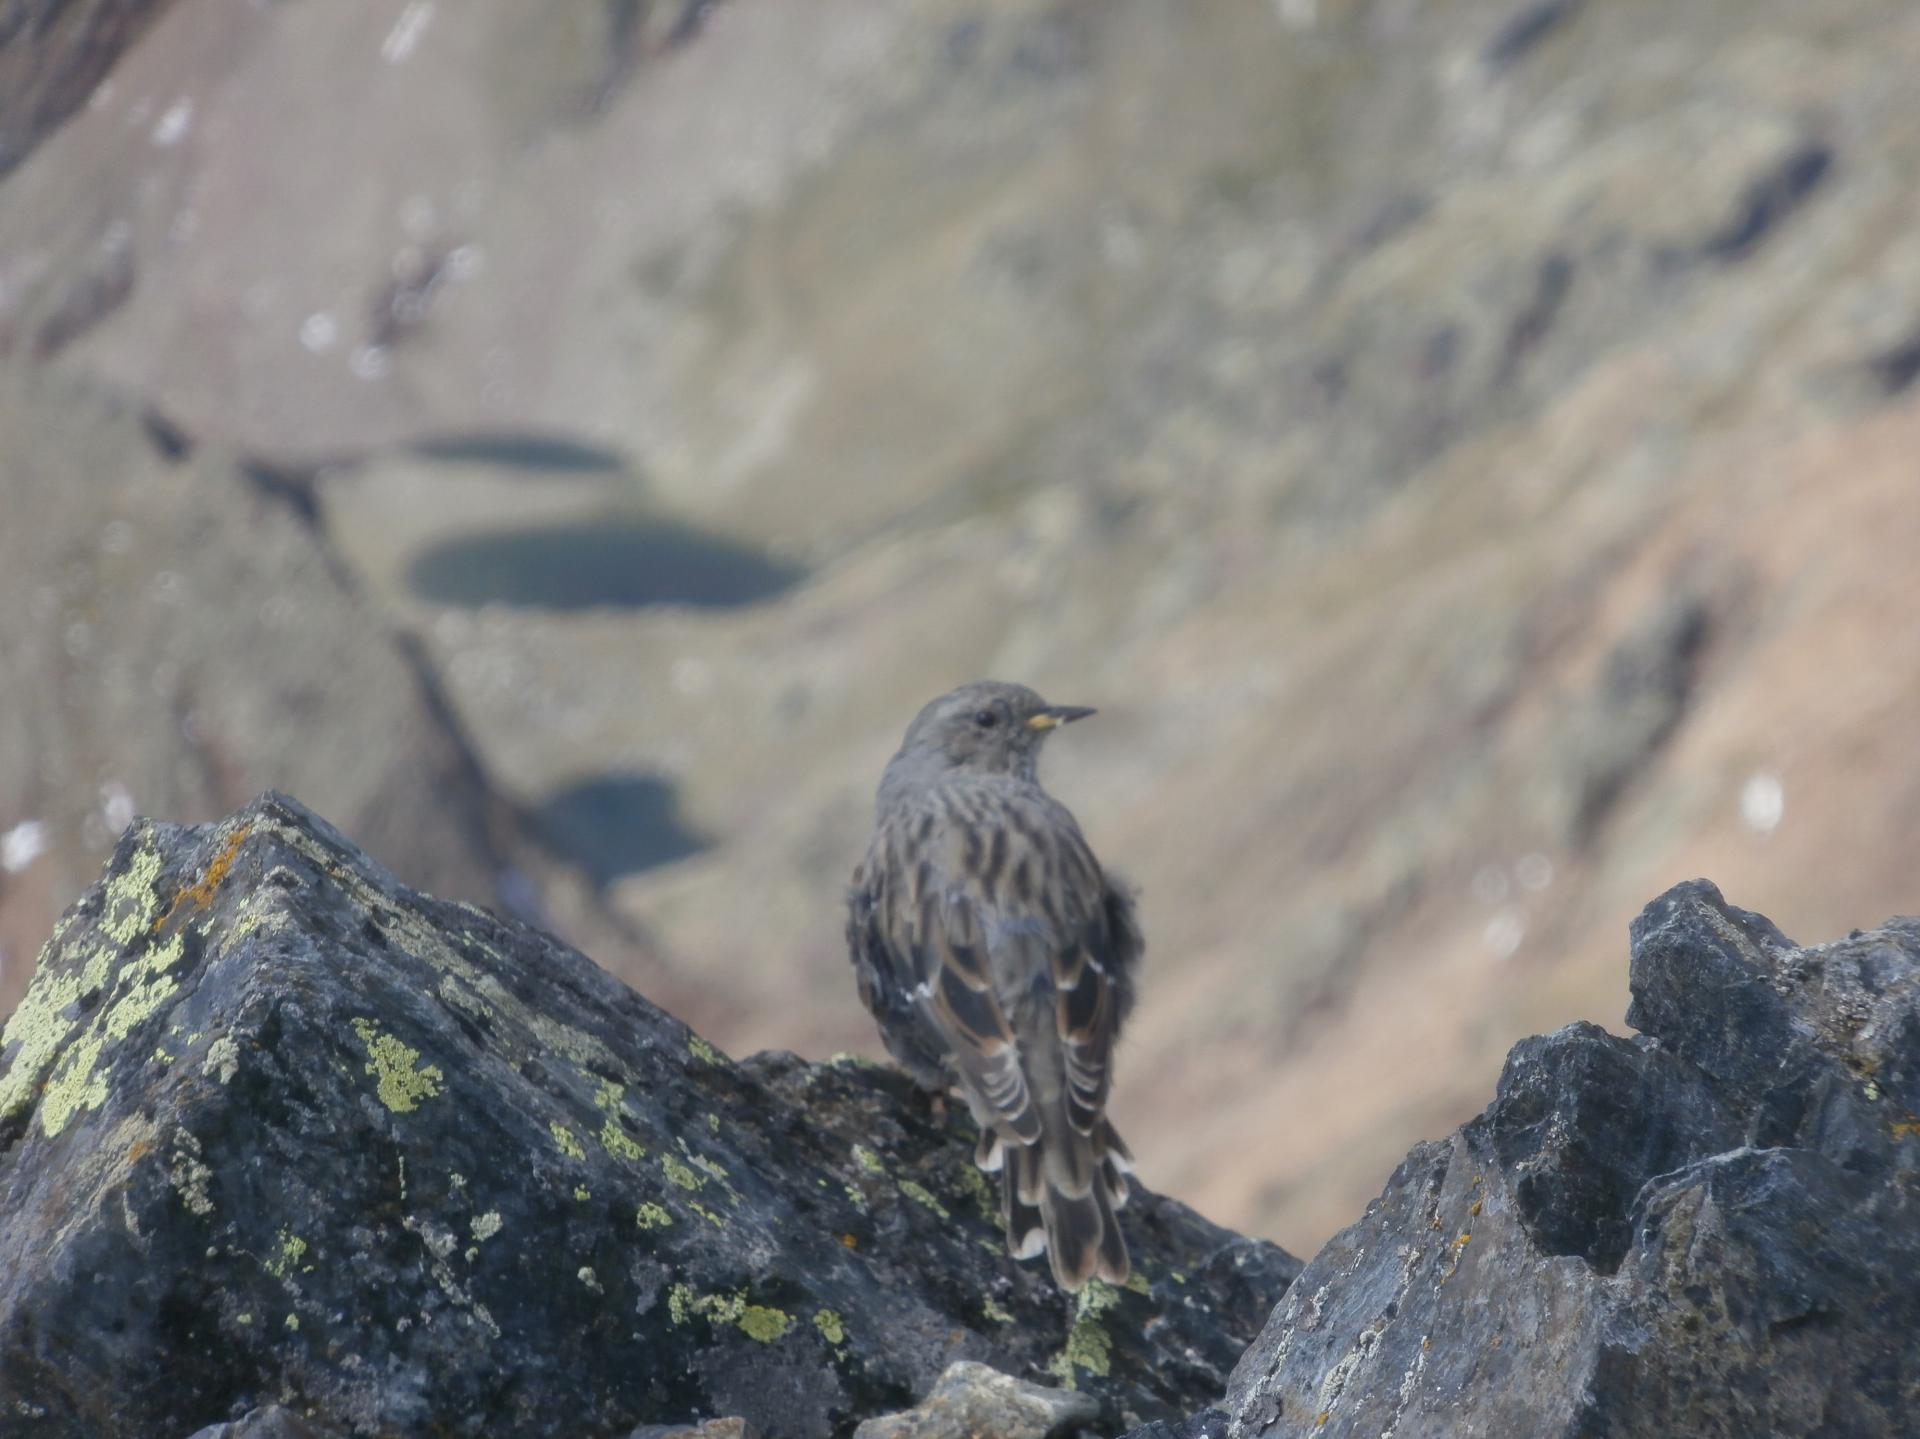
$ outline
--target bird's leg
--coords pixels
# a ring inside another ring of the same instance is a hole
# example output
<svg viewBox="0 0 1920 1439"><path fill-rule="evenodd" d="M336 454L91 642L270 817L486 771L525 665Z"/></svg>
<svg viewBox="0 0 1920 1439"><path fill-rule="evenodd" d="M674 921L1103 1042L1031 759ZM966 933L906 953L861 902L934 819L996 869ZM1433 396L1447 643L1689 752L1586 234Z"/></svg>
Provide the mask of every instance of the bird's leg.
<svg viewBox="0 0 1920 1439"><path fill-rule="evenodd" d="M924 1105L927 1119L934 1127L942 1129L946 1128L947 1104L946 1088L917 1082L914 1092Z"/></svg>

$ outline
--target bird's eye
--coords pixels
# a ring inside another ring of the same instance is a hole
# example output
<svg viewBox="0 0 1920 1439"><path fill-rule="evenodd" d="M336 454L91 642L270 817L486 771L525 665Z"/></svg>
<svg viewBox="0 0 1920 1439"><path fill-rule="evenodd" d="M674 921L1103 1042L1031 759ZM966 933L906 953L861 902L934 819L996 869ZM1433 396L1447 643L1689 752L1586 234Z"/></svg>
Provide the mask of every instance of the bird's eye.
<svg viewBox="0 0 1920 1439"><path fill-rule="evenodd" d="M973 723L982 728L991 728L998 724L999 718L998 714L990 709L982 709L973 715Z"/></svg>

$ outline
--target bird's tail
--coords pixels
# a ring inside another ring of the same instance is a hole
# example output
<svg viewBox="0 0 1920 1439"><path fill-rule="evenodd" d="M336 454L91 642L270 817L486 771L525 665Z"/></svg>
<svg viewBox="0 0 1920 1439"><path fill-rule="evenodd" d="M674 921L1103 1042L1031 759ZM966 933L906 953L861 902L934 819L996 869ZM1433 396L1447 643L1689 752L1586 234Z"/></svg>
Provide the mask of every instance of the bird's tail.
<svg viewBox="0 0 1920 1439"><path fill-rule="evenodd" d="M1128 1252L1115 1213L1128 1199L1131 1155L1104 1116L1089 1135L1082 1135L1065 1123L1045 1124L1041 1136L1030 1144L983 1136L978 1157L986 1169L998 1168L1002 1177L1002 1215L1009 1253L1019 1260L1047 1253L1055 1280L1066 1290L1079 1290L1091 1277L1122 1285L1131 1273Z"/></svg>

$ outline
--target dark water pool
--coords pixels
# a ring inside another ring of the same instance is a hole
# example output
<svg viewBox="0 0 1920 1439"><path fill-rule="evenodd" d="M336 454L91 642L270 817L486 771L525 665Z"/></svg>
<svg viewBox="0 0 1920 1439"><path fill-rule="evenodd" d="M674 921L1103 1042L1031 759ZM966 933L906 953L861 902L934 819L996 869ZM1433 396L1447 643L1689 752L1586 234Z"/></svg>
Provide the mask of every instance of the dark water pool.
<svg viewBox="0 0 1920 1439"><path fill-rule="evenodd" d="M610 773L589 778L550 795L535 809L535 817L549 843L603 884L696 854L710 846L710 841L681 821L674 786L654 774Z"/></svg>
<svg viewBox="0 0 1920 1439"><path fill-rule="evenodd" d="M598 607L639 608L674 605L724 609L760 603L780 596L804 578L805 569L750 547L671 522L641 519L611 519L515 529L449 540L423 551L409 567L409 583L418 596L439 603L472 607L494 603L561 611Z"/></svg>
<svg viewBox="0 0 1920 1439"><path fill-rule="evenodd" d="M568 436L531 431L502 431L494 432L467 432L427 437L413 441L408 448L424 458L445 462L488 464L515 470L564 474L624 472L627 461L616 451Z"/></svg>

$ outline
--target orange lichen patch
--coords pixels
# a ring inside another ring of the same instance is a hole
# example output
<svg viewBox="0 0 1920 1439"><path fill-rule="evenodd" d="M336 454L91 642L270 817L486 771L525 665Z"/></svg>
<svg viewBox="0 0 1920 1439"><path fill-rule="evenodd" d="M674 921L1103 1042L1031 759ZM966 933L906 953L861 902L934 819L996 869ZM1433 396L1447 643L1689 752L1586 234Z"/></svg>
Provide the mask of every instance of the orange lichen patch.
<svg viewBox="0 0 1920 1439"><path fill-rule="evenodd" d="M858 1243L856 1236L851 1233L843 1233L840 1237L840 1242L849 1249L857 1249Z"/></svg>
<svg viewBox="0 0 1920 1439"><path fill-rule="evenodd" d="M1317 1416L1315 1421L1316 1427L1325 1425L1328 1421L1330 1417L1330 1411L1321 1411Z"/></svg>
<svg viewBox="0 0 1920 1439"><path fill-rule="evenodd" d="M137 1162L152 1150L153 1146L150 1140L144 1136L135 1140L129 1148L126 1161L130 1165Z"/></svg>
<svg viewBox="0 0 1920 1439"><path fill-rule="evenodd" d="M1478 1216L1482 1209L1482 1201L1476 1198L1471 1204L1469 1208L1469 1212L1471 1216Z"/></svg>
<svg viewBox="0 0 1920 1439"><path fill-rule="evenodd" d="M238 827L228 838L199 881L180 890L164 912L154 921L152 928L156 932L164 928L183 907L201 908L210 903L219 885L230 871L242 846L254 828L250 823Z"/></svg>
<svg viewBox="0 0 1920 1439"><path fill-rule="evenodd" d="M1910 1116L1906 1119L1894 1122L1891 1127L1892 1133L1896 1139L1920 1136L1920 1118Z"/></svg>
<svg viewBox="0 0 1920 1439"><path fill-rule="evenodd" d="M1456 1239L1452 1241L1452 1246L1455 1250L1459 1250L1465 1247L1471 1240L1471 1231L1461 1233Z"/></svg>

